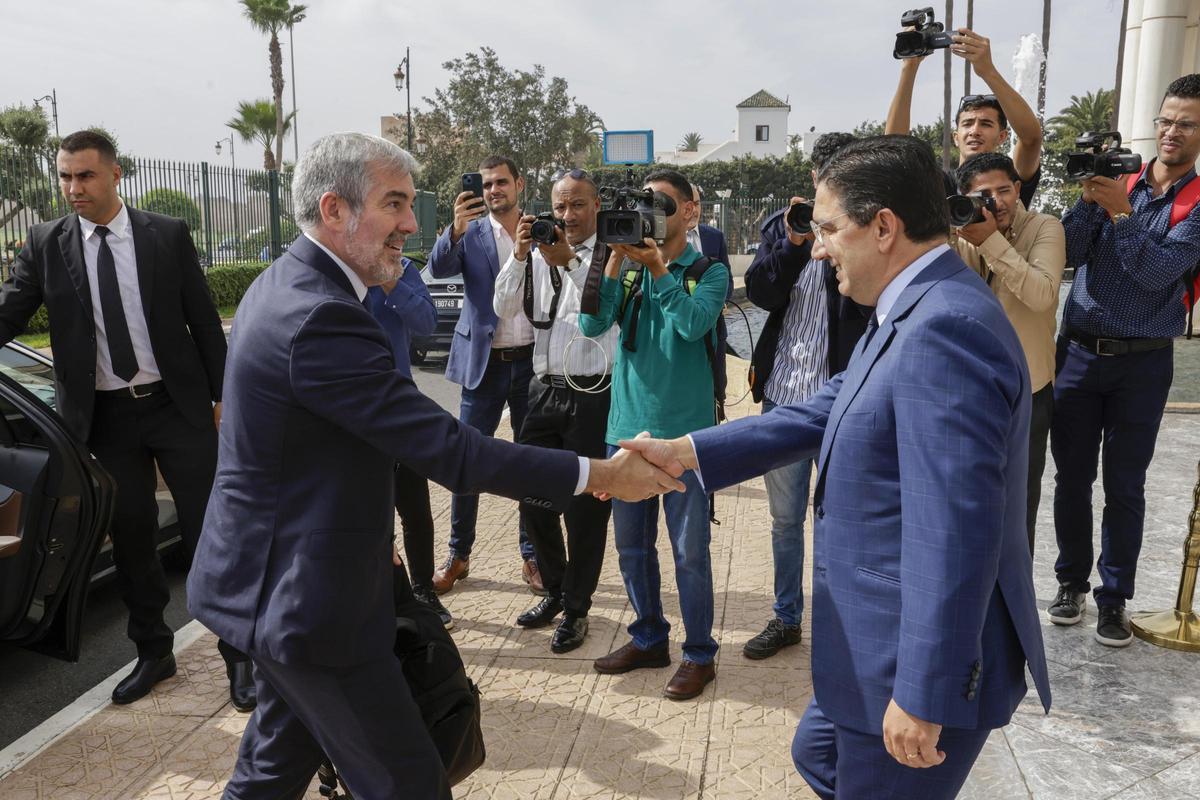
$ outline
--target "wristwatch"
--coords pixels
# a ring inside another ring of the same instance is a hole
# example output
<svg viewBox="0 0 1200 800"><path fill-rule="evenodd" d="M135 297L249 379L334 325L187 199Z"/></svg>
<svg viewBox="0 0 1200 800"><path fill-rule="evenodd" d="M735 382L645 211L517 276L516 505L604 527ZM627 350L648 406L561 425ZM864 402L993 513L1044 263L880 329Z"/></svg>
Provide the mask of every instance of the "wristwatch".
<svg viewBox="0 0 1200 800"><path fill-rule="evenodd" d="M1111 215L1111 220L1114 226L1121 222L1130 218L1132 216L1126 212L1119 212L1119 213Z"/></svg>
<svg viewBox="0 0 1200 800"><path fill-rule="evenodd" d="M569 271L574 269L583 265L583 262L577 254L573 255L569 262L567 263L566 268Z"/></svg>

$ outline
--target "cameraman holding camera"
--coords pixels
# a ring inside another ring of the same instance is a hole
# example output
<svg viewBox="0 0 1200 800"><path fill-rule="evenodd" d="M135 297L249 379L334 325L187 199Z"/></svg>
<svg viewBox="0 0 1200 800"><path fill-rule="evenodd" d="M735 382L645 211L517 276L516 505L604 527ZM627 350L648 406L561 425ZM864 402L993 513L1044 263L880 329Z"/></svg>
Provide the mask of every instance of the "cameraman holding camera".
<svg viewBox="0 0 1200 800"><path fill-rule="evenodd" d="M988 39L967 28L960 28L950 36L950 51L970 62L975 73L991 90L993 94L967 95L960 100L952 136L959 153L959 166L974 155L997 151L1009 136L1008 125L1010 121L1017 140L1012 150L1012 159L1021 183L1020 199L1029 209L1041 178L1041 151L1043 131L1036 115L1023 98L1001 75L993 63ZM909 134L912 96L918 69L924 57L902 59L899 85L888 112L885 130L886 134ZM954 174L946 173L947 187L951 193L956 182Z"/></svg>
<svg viewBox="0 0 1200 800"><path fill-rule="evenodd" d="M596 216L601 206L596 185L584 170L572 170L555 183L552 190L553 218L523 216L517 226L514 249L496 277L493 299L494 311L502 321L524 317L535 328L532 358L534 377L529 386L529 407L517 442L567 450L586 457L605 458L605 438L610 402L610 369L618 341L615 328L596 340L581 336L578 325L581 295L596 242ZM560 612L564 615L550 642L553 653L566 653L582 645L588 630L587 616L602 567L611 505L585 493L575 496L563 516L567 531L566 548L557 513L528 503L521 503L521 515L535 552L546 593L545 598L517 618L517 625L526 628L547 627Z"/></svg>
<svg viewBox="0 0 1200 800"><path fill-rule="evenodd" d="M1060 589L1047 614L1056 625L1074 625L1082 618L1093 563L1097 563L1100 581L1094 593L1098 616L1095 638L1106 646L1123 647L1131 643L1131 628L1124 604L1132 597L1144 523L1144 483L1173 376L1173 338L1185 332L1187 284L1200 257L1200 214L1195 209L1195 163L1200 151L1200 73L1177 78L1168 87L1156 118L1157 155L1140 175L1084 179L1082 199L1064 215L1068 263L1076 268L1057 345L1057 367L1051 449L1057 469L1054 508L1059 554L1055 567ZM1102 443L1104 506L1099 561L1094 560L1092 494ZM1174 209L1183 217L1172 224Z"/></svg>
<svg viewBox="0 0 1200 800"><path fill-rule="evenodd" d="M984 153L968 159L958 170L958 190L963 194L989 198L995 213L983 206L975 212L979 220L958 228L950 243L966 264L976 270L993 290L1018 334L1029 368L1032 399L1027 490L1027 526L1030 550L1032 556L1047 444L1054 407L1055 326L1060 284L1066 261L1064 225L1053 216L1027 211L1019 200L1021 183L1012 159L999 153Z"/></svg>
<svg viewBox="0 0 1200 800"><path fill-rule="evenodd" d="M806 402L831 377L845 369L855 345L867 327L867 315L851 299L838 293L836 271L828 261L811 259L813 234L808 230L796 231L787 222L788 213L803 199L793 198L791 206L770 216L761 227L761 244L744 277L749 301L770 313L752 355L752 397L762 403L764 415L778 406ZM813 459L805 459L768 472L764 477L772 521L771 532L774 579L774 615L763 631L744 644L743 653L749 659L764 659L801 640L802 587L805 552L804 527ZM814 177L838 150L856 139L851 133L826 133L817 139L811 154Z"/></svg>
<svg viewBox="0 0 1200 800"><path fill-rule="evenodd" d="M686 243L686 231L692 212L692 187L683 175L673 170L658 170L645 177L644 187L671 199L676 208L666 219L666 235L661 245L646 237L643 246L614 244L600 285L599 308L595 314L580 314L579 325L585 336L599 336L619 324L622 344L616 352L606 441L610 452L617 452L617 442L647 432L656 437L678 437L716 423L713 369L705 339L712 336L723 309L729 282L729 267L713 260L694 283L686 274L701 255ZM668 699L683 700L698 696L715 676L714 660L719 646L712 636L714 598L709 547L711 534L709 498L693 471L680 476L688 491L663 496L662 503L674 556L681 611L686 632L681 665L664 690ZM653 497L638 503L613 500L612 516L621 572L635 615L628 644L594 662L597 672L612 674L670 665L669 624L663 616L657 549L659 501Z"/></svg>

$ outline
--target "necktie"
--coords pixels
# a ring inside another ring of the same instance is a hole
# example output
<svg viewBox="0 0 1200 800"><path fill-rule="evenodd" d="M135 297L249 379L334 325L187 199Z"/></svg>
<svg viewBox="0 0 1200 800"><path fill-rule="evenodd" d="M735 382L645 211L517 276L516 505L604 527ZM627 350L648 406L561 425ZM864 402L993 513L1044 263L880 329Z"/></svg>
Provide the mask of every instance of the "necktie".
<svg viewBox="0 0 1200 800"><path fill-rule="evenodd" d="M139 370L131 339L123 306L116 272L114 258L106 238L110 231L106 226L97 226L95 232L100 237L97 261L97 271L99 294L107 341L114 374L125 381L131 381Z"/></svg>
<svg viewBox="0 0 1200 800"><path fill-rule="evenodd" d="M863 339L863 346L862 350L865 351L870 344L871 340L878 330L879 326L878 319L873 310L869 318L868 324Z"/></svg>

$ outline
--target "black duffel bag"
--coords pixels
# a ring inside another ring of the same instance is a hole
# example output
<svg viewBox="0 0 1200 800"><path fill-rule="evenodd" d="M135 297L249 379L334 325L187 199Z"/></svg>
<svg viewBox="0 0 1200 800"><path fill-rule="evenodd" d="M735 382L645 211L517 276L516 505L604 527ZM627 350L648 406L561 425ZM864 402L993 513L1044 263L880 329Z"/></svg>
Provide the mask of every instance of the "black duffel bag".
<svg viewBox="0 0 1200 800"><path fill-rule="evenodd" d="M427 729L441 757L450 785L455 786L485 763L485 749L481 723L480 690L467 674L456 645L437 614L416 601L403 566L395 569L396 635L394 651L400 662L411 693L420 710ZM340 780L333 765L325 759L317 773L322 797L353 799L351 795L337 793Z"/></svg>

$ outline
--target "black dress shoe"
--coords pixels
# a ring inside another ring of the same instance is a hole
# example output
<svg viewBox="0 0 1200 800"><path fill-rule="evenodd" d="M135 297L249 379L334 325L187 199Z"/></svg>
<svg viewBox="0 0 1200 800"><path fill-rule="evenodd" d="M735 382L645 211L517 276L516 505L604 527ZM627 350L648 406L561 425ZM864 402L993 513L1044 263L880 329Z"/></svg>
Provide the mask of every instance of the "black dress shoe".
<svg viewBox="0 0 1200 800"><path fill-rule="evenodd" d="M547 596L536 605L523 613L517 619L517 625L526 628L539 628L548 626L563 609L561 602L556 598Z"/></svg>
<svg viewBox="0 0 1200 800"><path fill-rule="evenodd" d="M176 674L176 663L173 653L157 659L140 658L131 674L118 683L112 694L112 701L119 705L131 703L147 695L156 684Z"/></svg>
<svg viewBox="0 0 1200 800"><path fill-rule="evenodd" d="M588 631L588 620L586 616L576 616L567 614L557 628L552 638L551 649L552 653L561 654L571 651L582 645Z"/></svg>
<svg viewBox="0 0 1200 800"><path fill-rule="evenodd" d="M256 688L252 673L252 663L248 660L226 664L230 685L230 697L232 705L240 712L250 712L255 708L257 703Z"/></svg>

